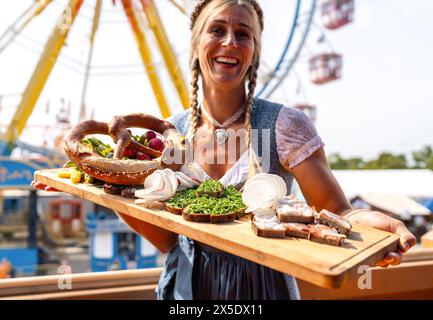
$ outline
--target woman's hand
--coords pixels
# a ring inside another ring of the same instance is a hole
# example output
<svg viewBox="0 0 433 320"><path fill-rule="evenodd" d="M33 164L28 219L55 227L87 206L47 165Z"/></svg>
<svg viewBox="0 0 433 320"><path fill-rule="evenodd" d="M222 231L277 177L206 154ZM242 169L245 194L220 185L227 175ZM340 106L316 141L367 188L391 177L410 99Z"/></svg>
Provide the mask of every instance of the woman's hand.
<svg viewBox="0 0 433 320"><path fill-rule="evenodd" d="M376 265L381 267L386 268L390 265L396 265L400 264L402 257L402 253L407 252L410 248L416 244L416 237L410 232L402 221L393 218L377 211L363 210L354 210L343 216L353 224L360 224L365 225L396 234L400 236L399 250L395 252L388 252L382 261L381 261Z"/></svg>
<svg viewBox="0 0 433 320"><path fill-rule="evenodd" d="M36 189L38 189L50 192L62 192L52 187L45 185L40 182L34 181L34 179L31 183L31 187L32 186Z"/></svg>

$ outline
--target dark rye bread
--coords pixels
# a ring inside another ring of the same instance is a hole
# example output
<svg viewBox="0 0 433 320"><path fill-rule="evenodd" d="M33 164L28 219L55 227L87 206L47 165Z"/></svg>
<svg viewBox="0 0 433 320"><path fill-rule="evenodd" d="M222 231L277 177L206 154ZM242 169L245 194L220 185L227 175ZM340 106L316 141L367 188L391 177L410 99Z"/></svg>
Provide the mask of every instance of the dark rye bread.
<svg viewBox="0 0 433 320"><path fill-rule="evenodd" d="M184 208L181 207L177 207L170 205L165 202L164 205L164 209L169 212L177 215L182 215L182 212Z"/></svg>
<svg viewBox="0 0 433 320"><path fill-rule="evenodd" d="M278 218L280 222L297 223L314 223L314 218L315 220L314 214L315 210L310 208L305 204L300 202L295 199L287 198L282 198L277 201L276 211Z"/></svg>
<svg viewBox="0 0 433 320"><path fill-rule="evenodd" d="M342 246L347 236L340 234L334 229L322 224L317 224L315 225L308 225L309 231L310 233L309 240L319 243L336 246Z"/></svg>
<svg viewBox="0 0 433 320"><path fill-rule="evenodd" d="M318 213L317 217L317 221L320 223L335 229L341 234L343 234L347 236L348 237L352 228L352 226L349 221L340 216L337 215L327 210L323 209Z"/></svg>
<svg viewBox="0 0 433 320"><path fill-rule="evenodd" d="M210 222L213 223L225 223L234 221L238 216L239 215L239 211L235 211L227 214L211 214L210 217Z"/></svg>
<svg viewBox="0 0 433 320"><path fill-rule="evenodd" d="M251 225L252 229L257 236L269 238L284 238L285 236L285 230L282 226L281 229L272 229L265 226L264 225L257 221L251 221Z"/></svg>
<svg viewBox="0 0 433 320"><path fill-rule="evenodd" d="M182 210L181 213L183 218L188 221L197 222L223 223L231 222L235 220L241 213L244 210L240 210L224 214L210 214L192 213L188 211L188 206ZM174 208L174 210L178 211L178 208ZM174 213L176 212L171 212Z"/></svg>
<svg viewBox="0 0 433 320"><path fill-rule="evenodd" d="M121 195L124 197L133 199L137 199L136 195L135 197L135 192L138 190L140 190L144 188L141 186L134 186L128 187L130 186L123 188L121 191Z"/></svg>
<svg viewBox="0 0 433 320"><path fill-rule="evenodd" d="M314 223L314 216L312 215L291 214L287 213L277 213L278 218L280 222L295 223L305 223L309 224L310 223Z"/></svg>
<svg viewBox="0 0 433 320"><path fill-rule="evenodd" d="M197 222L210 222L210 214L203 214L195 213L191 213L188 211L189 205L182 210L182 216L186 221Z"/></svg>
<svg viewBox="0 0 433 320"><path fill-rule="evenodd" d="M298 223L281 223L281 224L285 229L285 236L290 237L294 237L298 238L309 239L310 234L308 226L304 224Z"/></svg>
<svg viewBox="0 0 433 320"><path fill-rule="evenodd" d="M125 186L117 185L113 184L105 183L103 187L104 192L108 194L115 195L121 195L121 191L125 188Z"/></svg>

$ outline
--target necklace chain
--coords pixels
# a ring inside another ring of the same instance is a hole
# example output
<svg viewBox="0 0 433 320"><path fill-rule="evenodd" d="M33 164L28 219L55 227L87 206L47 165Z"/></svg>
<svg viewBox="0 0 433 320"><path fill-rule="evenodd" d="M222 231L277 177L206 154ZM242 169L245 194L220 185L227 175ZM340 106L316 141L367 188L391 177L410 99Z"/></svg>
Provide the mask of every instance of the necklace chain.
<svg viewBox="0 0 433 320"><path fill-rule="evenodd" d="M210 115L203 106L201 104L200 109L201 111L208 121L212 123L212 125L217 126L215 127L225 128L227 127L239 119L241 115L245 112L245 105L244 105L231 117L225 121L221 124Z"/></svg>

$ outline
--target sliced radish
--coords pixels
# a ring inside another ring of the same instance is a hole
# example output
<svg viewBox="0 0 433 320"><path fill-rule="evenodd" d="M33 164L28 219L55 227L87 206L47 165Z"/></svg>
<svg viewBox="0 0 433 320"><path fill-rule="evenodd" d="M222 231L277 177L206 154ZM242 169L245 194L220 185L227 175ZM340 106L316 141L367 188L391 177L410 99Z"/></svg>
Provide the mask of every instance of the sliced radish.
<svg viewBox="0 0 433 320"><path fill-rule="evenodd" d="M278 200L278 196L274 195L270 195L268 196L263 198L259 201L258 201L251 206L250 206L244 211L247 213L254 212L260 209L266 210L272 208ZM245 201L244 202L246 205Z"/></svg>
<svg viewBox="0 0 433 320"><path fill-rule="evenodd" d="M280 190L279 193L280 197L286 196L287 192L287 186L284 180L279 176L274 174L263 173L259 173L248 179L244 186L244 190L248 185L248 184L257 181L255 180L263 181L263 179L269 179L275 181L278 185Z"/></svg>
<svg viewBox="0 0 433 320"><path fill-rule="evenodd" d="M261 173L254 176L247 181L244 186L242 195L242 199L244 203L248 206L247 212L251 212L260 209L268 209L275 205L280 197L285 196L287 192L287 188L283 179L276 175Z"/></svg>
<svg viewBox="0 0 433 320"><path fill-rule="evenodd" d="M199 184L200 183L198 183L185 174L181 172L175 172L177 178L179 179L180 183L179 190L180 188L184 189L191 188Z"/></svg>
<svg viewBox="0 0 433 320"><path fill-rule="evenodd" d="M201 170L201 169L197 163L189 163L182 166L180 171L188 176L192 179L199 182L200 183L204 181L206 177L203 174Z"/></svg>
<svg viewBox="0 0 433 320"><path fill-rule="evenodd" d="M145 189L140 191L145 191L150 192L158 190L162 190L164 187L164 180L162 174L160 170L157 170L147 177L144 183L144 187Z"/></svg>
<svg viewBox="0 0 433 320"><path fill-rule="evenodd" d="M177 177L176 176L174 172L170 169L166 168L167 169L163 169L163 173L169 182L171 186L171 193L173 193L173 194L177 191L178 185Z"/></svg>

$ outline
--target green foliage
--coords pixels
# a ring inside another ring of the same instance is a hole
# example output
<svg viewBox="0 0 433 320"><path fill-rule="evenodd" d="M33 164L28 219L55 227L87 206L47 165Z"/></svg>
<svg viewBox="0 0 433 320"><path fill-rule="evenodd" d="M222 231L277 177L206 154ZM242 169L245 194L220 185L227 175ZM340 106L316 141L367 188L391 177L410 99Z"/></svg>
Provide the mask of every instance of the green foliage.
<svg viewBox="0 0 433 320"><path fill-rule="evenodd" d="M407 161L405 155L395 155L391 153L386 152L382 152L377 159L371 160L366 163L364 167L364 169L408 169L408 166Z"/></svg>
<svg viewBox="0 0 433 320"><path fill-rule="evenodd" d="M433 170L433 148L430 146L424 146L421 150L412 152L412 156L414 164L413 166L409 166L407 157L402 154L394 154L390 152L383 152L375 159L367 160L357 157L345 159L340 154L336 153L331 154L328 158L329 165L332 169L345 170L374 169L428 169Z"/></svg>
<svg viewBox="0 0 433 320"><path fill-rule="evenodd" d="M432 170L433 170L433 150L431 146L424 146L420 151L416 151L412 152L412 156L415 162L415 168L426 168Z"/></svg>
<svg viewBox="0 0 433 320"><path fill-rule="evenodd" d="M332 169L349 170L363 169L363 168L365 164L364 160L360 158L353 158L345 159L341 157L338 153L335 153L330 155L328 160Z"/></svg>

